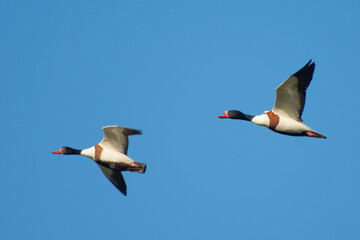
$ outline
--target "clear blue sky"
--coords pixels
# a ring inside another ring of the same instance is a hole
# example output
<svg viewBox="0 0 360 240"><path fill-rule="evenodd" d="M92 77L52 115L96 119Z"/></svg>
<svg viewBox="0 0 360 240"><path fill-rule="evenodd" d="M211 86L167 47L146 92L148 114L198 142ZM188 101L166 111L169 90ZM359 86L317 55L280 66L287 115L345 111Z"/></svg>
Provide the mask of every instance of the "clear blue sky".
<svg viewBox="0 0 360 240"><path fill-rule="evenodd" d="M253 239L360 239L360 210L359 105L360 1L157 1L4 1L0 1L0 95L2 111L1 119L0 204L0 239L175 239ZM249 114L260 114L272 108L275 98L275 88L312 58L316 63L314 78L308 90L303 119L306 124L328 137L328 140L285 136L243 121L221 120L216 117L228 109L238 109ZM102 126L119 125L143 130L144 135L131 137L128 155L135 160L148 164L146 175L124 172L128 187L128 196L124 197L103 175L99 168L89 159L79 156L61 156L50 154L64 145L82 149L97 144L102 138Z"/></svg>

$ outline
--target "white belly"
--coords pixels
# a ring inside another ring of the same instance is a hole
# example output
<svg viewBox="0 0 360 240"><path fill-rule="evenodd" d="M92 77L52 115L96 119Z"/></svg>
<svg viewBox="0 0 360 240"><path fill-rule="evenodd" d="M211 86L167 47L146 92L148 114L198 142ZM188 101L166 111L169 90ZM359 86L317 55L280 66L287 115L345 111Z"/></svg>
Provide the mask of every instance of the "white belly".
<svg viewBox="0 0 360 240"><path fill-rule="evenodd" d="M275 129L275 130L280 132L295 133L299 133L307 131L311 131L313 130L301 122L299 122L290 118L282 116L279 118L279 122Z"/></svg>
<svg viewBox="0 0 360 240"><path fill-rule="evenodd" d="M81 155L86 156L96 161L101 160L99 161L110 162L129 163L135 162L133 160L126 155L122 153L108 149L100 149L99 151L99 148L91 147L92 148L85 149L81 151Z"/></svg>
<svg viewBox="0 0 360 240"><path fill-rule="evenodd" d="M126 155L122 153L113 151L112 150L104 149L101 154L100 156L100 160L102 161L109 162L117 162L126 163L130 163L134 162L133 160Z"/></svg>
<svg viewBox="0 0 360 240"><path fill-rule="evenodd" d="M271 120L267 114L266 113L261 115L255 116L252 120L252 122L258 125L267 127L268 128L275 131L286 133L296 134L301 133L308 131L313 131L312 129L301 122L299 122L291 118L284 116L277 115L278 120L276 119ZM272 123L274 125L271 127Z"/></svg>

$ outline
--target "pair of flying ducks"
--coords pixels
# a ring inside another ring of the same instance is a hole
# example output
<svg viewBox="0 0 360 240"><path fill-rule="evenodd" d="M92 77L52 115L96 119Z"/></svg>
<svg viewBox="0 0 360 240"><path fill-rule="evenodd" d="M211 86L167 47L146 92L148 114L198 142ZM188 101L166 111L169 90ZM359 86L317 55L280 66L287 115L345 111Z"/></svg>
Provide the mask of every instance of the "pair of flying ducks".
<svg viewBox="0 0 360 240"><path fill-rule="evenodd" d="M276 99L274 107L271 111L265 111L263 114L255 116L246 114L236 110L225 111L225 115L217 117L222 118L239 119L249 121L261 126L264 126L278 133L293 136L305 136L319 138L327 138L304 124L301 118L305 103L306 90L311 82L315 66L315 63L310 60L305 66L284 81L276 90ZM96 162L104 174L114 185L119 190L125 195L127 194L127 189L125 181L122 175L122 171L128 171L141 173L145 173L146 169L146 164L132 160L127 154L128 146L128 137L132 135L137 135L142 133L138 130L116 126L107 126L103 128L104 136L100 143L87 149L79 150L68 147L62 147L57 151L52 153L68 155L73 154L87 156Z"/></svg>

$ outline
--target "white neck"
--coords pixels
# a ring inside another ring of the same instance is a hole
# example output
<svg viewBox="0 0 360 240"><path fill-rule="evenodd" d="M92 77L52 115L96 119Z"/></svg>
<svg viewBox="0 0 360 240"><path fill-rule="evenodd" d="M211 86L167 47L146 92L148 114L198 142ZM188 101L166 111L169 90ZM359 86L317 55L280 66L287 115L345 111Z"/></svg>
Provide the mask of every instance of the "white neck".
<svg viewBox="0 0 360 240"><path fill-rule="evenodd" d="M258 115L254 117L251 121L256 124L261 126L268 127L269 127L270 123L269 116L268 118L267 114L261 114L263 115Z"/></svg>
<svg viewBox="0 0 360 240"><path fill-rule="evenodd" d="M80 154L84 156L86 156L94 160L95 160L95 147L94 146L87 149L82 150Z"/></svg>

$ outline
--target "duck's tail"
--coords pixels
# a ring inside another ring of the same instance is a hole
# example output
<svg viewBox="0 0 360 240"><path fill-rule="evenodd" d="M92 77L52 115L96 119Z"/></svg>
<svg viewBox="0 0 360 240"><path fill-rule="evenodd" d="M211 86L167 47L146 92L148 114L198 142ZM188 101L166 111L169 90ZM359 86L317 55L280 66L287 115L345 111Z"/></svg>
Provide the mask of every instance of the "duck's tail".
<svg viewBox="0 0 360 240"><path fill-rule="evenodd" d="M327 137L320 134L314 131L309 131L305 133L308 134L306 135L310 137L321 138L326 139Z"/></svg>
<svg viewBox="0 0 360 240"><path fill-rule="evenodd" d="M146 164L139 162L133 161L135 162L131 163L131 167L130 165L129 171L134 172L145 173L146 169Z"/></svg>

